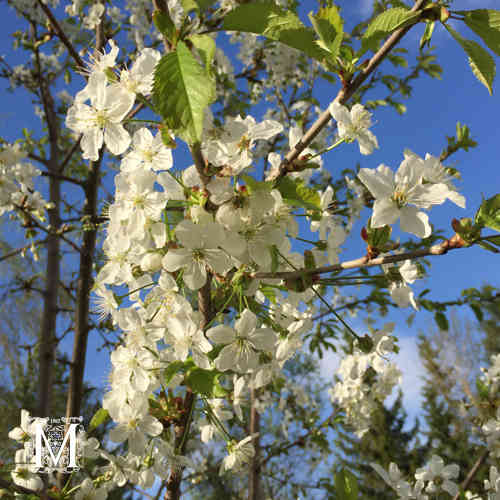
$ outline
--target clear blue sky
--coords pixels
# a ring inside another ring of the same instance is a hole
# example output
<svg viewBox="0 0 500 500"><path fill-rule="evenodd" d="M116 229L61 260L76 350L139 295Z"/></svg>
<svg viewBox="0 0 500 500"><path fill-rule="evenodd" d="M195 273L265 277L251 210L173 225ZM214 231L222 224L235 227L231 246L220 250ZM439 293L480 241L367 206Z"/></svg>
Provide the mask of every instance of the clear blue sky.
<svg viewBox="0 0 500 500"><path fill-rule="evenodd" d="M325 157L325 168L354 167L358 161L362 167L375 168L382 162L396 169L401 161L404 148L409 148L422 156L428 152L437 156L446 144L446 135L453 135L457 121L468 125L479 146L468 153L461 152L453 156L449 162L462 173L461 191L467 197L467 210L462 210L449 202L432 210L430 214L431 221L437 228L446 228L451 236L450 220L454 217L472 217L481 201L481 194L488 198L500 191L499 163L500 129L498 122L500 108L498 81L492 98L483 86L473 77L463 52L444 30L438 27L432 42L437 48L438 61L444 68L442 81L423 76L415 82L412 98L406 102L408 112L401 117L391 108L378 108L373 117L377 123L373 130L379 139L380 149L370 156L361 158L355 145L347 145L340 150ZM499 285L499 258L478 247L454 252L443 258L435 258L431 277L414 285L416 294L429 286L432 290L430 298L448 300L458 297L462 289L469 287L479 287L487 283ZM33 114L30 98L20 93L13 95L5 92L5 82L1 81L0 136L12 141L20 137L23 126L39 130L40 121ZM12 52L9 34L22 24L3 1L0 5L0 52L13 65L17 65L20 52ZM102 385L109 362L106 355L92 352L101 341L96 335L90 336L90 350L87 360L87 380L92 384ZM404 310L392 313L385 319L398 321L400 335L411 339L419 329L426 329L433 321L432 316L424 311L417 315L414 326L409 330L403 319L412 311ZM337 1L343 10L349 26L362 19L367 13L368 0ZM456 10L485 7L499 8L496 0L456 0L453 5ZM339 89L322 83L316 92L324 109ZM415 49L424 27L414 28L401 46ZM359 256L363 248L355 236L342 256L347 258ZM186 157L177 159L180 164L188 165L189 161ZM307 2L313 10L315 2ZM77 75L76 81L84 83ZM470 32L466 37L475 38ZM417 408L409 408L412 414ZM369 216L365 213L363 221Z"/></svg>

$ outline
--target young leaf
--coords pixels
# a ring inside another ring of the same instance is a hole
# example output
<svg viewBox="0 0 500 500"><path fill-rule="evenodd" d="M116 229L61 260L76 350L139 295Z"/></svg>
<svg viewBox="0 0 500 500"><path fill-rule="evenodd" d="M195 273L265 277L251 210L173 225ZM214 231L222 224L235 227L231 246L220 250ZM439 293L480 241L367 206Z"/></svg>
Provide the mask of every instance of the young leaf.
<svg viewBox="0 0 500 500"><path fill-rule="evenodd" d="M464 20L467 26L476 33L493 52L500 56L500 11L496 10L479 9L470 11L460 12L464 14Z"/></svg>
<svg viewBox="0 0 500 500"><path fill-rule="evenodd" d="M434 318L438 326L441 330L448 331L449 327L449 324L447 318L445 314L441 312L436 312Z"/></svg>
<svg viewBox="0 0 500 500"><path fill-rule="evenodd" d="M474 74L478 80L486 86L491 96L492 93L492 86L496 71L495 63L492 56L482 47L474 41L465 39L457 32L451 28L448 24L444 24L445 27L455 40L461 45L463 49L469 57L469 63Z"/></svg>
<svg viewBox="0 0 500 500"><path fill-rule="evenodd" d="M362 41L362 51L364 52L369 49L375 52L378 48L379 41L397 29L406 27L417 22L420 16L420 12L413 12L401 7L389 9L380 14L370 23L363 36Z"/></svg>
<svg viewBox="0 0 500 500"><path fill-rule="evenodd" d="M200 140L202 135L204 110L212 101L215 95L214 80L197 61L183 42L179 42L175 50L163 56L156 68L154 81L153 100L157 109L170 129L190 143L194 143Z"/></svg>
<svg viewBox="0 0 500 500"><path fill-rule="evenodd" d="M158 10L153 12L153 21L157 29L173 44L175 44L177 33L175 25L167 12L158 11Z"/></svg>
<svg viewBox="0 0 500 500"><path fill-rule="evenodd" d="M488 227L499 232L500 232L500 194L498 194L493 197L487 200L483 201L475 217L475 223L483 227Z"/></svg>
<svg viewBox="0 0 500 500"><path fill-rule="evenodd" d="M237 31L254 33L285 44L296 49L321 62L328 57L328 53L315 44L315 34L313 30L305 27L295 13L281 8L268 2L253 2L240 5L228 13L224 18L223 29L229 31Z"/></svg>
<svg viewBox="0 0 500 500"><path fill-rule="evenodd" d="M102 424L107 420L110 418L108 410L104 409L105 408L100 408L93 416L89 424L88 431L89 433Z"/></svg>
<svg viewBox="0 0 500 500"><path fill-rule="evenodd" d="M285 202L291 205L298 206L306 208L319 209L321 205L321 201L318 192L304 185L304 182L300 179L293 180L287 177L283 177L276 187L282 195Z"/></svg>
<svg viewBox="0 0 500 500"><path fill-rule="evenodd" d="M317 42L319 46L330 53L331 60L334 62L339 52L341 43L343 38L343 20L340 15L336 6L333 5L325 8L320 8L317 14L309 13L309 17L314 29L320 38Z"/></svg>
<svg viewBox="0 0 500 500"><path fill-rule="evenodd" d="M218 380L221 374L221 373L216 370L207 370L196 367L189 372L186 378L187 385L195 392L210 398L215 397L223 397L228 393L220 384Z"/></svg>

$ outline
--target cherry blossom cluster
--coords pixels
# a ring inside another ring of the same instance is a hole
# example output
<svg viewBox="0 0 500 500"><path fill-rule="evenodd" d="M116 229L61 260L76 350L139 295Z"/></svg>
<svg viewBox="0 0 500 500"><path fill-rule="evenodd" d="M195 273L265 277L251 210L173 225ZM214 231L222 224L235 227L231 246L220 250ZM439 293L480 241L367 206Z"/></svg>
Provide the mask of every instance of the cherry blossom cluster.
<svg viewBox="0 0 500 500"><path fill-rule="evenodd" d="M394 327L393 322L385 325L384 329L373 333L371 337L366 337L360 341L354 341L353 352L342 359L337 374L342 377L329 392L333 402L337 402L345 411L347 421L353 428L358 437L362 437L370 428L372 412L376 409L377 402L382 402L391 394L393 387L401 382L401 372L394 363L389 362L386 356L395 352L395 337L389 335ZM371 344L370 349L361 349L360 342L369 338Z"/></svg>
<svg viewBox="0 0 500 500"><path fill-rule="evenodd" d="M31 164L27 162L21 162L27 155L18 144L11 145L7 143L0 153L0 215L18 208L32 213L39 218L43 218L47 203L39 192L34 189L34 179L41 175L41 171L37 169Z"/></svg>

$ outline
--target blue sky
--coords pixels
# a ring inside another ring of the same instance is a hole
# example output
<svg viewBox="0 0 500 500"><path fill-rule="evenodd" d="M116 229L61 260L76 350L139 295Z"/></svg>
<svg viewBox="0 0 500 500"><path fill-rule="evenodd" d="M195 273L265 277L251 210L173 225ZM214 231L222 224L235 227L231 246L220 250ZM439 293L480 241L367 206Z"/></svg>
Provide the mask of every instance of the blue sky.
<svg viewBox="0 0 500 500"><path fill-rule="evenodd" d="M432 42L444 71L441 81L424 76L415 82L412 99L406 101L407 113L399 117L392 108L378 108L373 116L377 124L373 129L380 143L380 149L370 156L361 158L356 145L347 145L325 157L325 167L331 169L353 168L360 161L361 167L374 168L383 162L396 170L406 147L423 156L428 152L437 156L446 144L446 135L453 135L457 121L468 125L479 146L468 153L461 152L453 156L448 163L459 169L462 175L461 190L467 199L467 209L463 210L450 203L433 209L430 213L431 222L451 235L450 220L454 217L472 217L481 201L481 196L489 197L497 193L500 187L499 162L500 128L498 124L500 105L497 85L492 98L470 71L464 53L443 29L437 28ZM428 287L433 290L430 298L448 300L459 297L462 288L479 287L487 283L498 285L499 272L498 257L479 248L474 248L455 251L444 257L433 258L432 276L416 283L414 287L416 294ZM405 372L405 405L412 416L418 414L418 401L419 377L422 371L415 348L415 335L420 330L426 331L433 322L432 316L424 311L418 314L412 327L408 328L404 320L411 310L394 311L378 325L388 321L397 321L396 333L401 337L402 350L399 361ZM5 92L5 82L1 82L0 136L12 141L21 136L22 127L39 129L39 120L33 114L29 97L17 93L15 97ZM92 384L103 386L109 364L106 354L94 351L101 342L97 334L89 337L89 354L87 358L87 380ZM0 40L0 54L5 55L12 65L18 64L19 53L12 52L9 34L20 23L6 3L0 3L0 26L2 33ZM337 1L342 8L348 25L353 25L365 16L371 3L367 0ZM456 0L453 5L456 10L484 7L498 7L497 2L489 0ZM322 84L318 89L317 95L324 109L335 96L339 88ZM358 257L363 251L361 242L354 237L343 254L344 258ZM419 26L400 45L414 50L424 27ZM324 377L331 377L336 361L333 355L321 364ZM178 160L180 164L189 165L188 159L184 157ZM71 346L69 338L64 347L70 352ZM364 213L362 223L370 214ZM355 326L362 327L358 318ZM466 37L474 38L471 32ZM458 27L465 35L466 30Z"/></svg>

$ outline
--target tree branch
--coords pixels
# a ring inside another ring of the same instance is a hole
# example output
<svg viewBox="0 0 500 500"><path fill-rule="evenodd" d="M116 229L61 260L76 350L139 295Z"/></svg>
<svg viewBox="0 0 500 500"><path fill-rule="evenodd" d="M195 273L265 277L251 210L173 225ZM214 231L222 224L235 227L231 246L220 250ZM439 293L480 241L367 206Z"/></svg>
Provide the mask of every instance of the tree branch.
<svg viewBox="0 0 500 500"><path fill-rule="evenodd" d="M454 238L449 239L440 244L431 247L427 249L415 250L415 251L369 259L366 255L357 259L340 263L335 265L327 266L311 269L302 269L297 271L285 272L257 272L250 275L252 278L261 279L292 279L306 276L323 274L333 272L356 268L363 268L398 262L405 260L419 258L427 256L446 254L450 250L458 248L462 248ZM478 241L488 240L488 237L478 239Z"/></svg>
<svg viewBox="0 0 500 500"><path fill-rule="evenodd" d="M475 475L481 466L485 461L489 454L489 449L486 448L480 456L472 468L469 472L466 478L461 485L462 491L466 491L469 485L472 481ZM454 496L453 500L460 500L461 496L460 492Z"/></svg>
<svg viewBox="0 0 500 500"><path fill-rule="evenodd" d="M392 49L410 29L413 25L396 30L387 40L353 81L346 84L345 88L340 90L333 102L338 102L343 104L358 90L361 85L374 71L380 64ZM328 124L332 117L328 109L326 109L298 142L289 152L283 160L275 177L275 180L282 178L287 172L290 166L299 156L302 151L307 148L324 127ZM411 10L413 12L418 10L427 3L428 0L417 0Z"/></svg>
<svg viewBox="0 0 500 500"><path fill-rule="evenodd" d="M65 45L69 53L75 62L78 68L84 68L85 66L84 62L81 58L64 32L53 14L48 6L41 0L36 0L41 9L43 10L49 20L51 25L63 44Z"/></svg>
<svg viewBox="0 0 500 500"><path fill-rule="evenodd" d="M83 182L79 180L53 172L42 172L42 176L54 178L63 181L69 182L81 186L79 187L83 187Z"/></svg>

